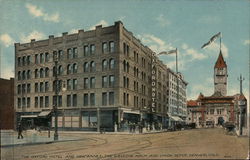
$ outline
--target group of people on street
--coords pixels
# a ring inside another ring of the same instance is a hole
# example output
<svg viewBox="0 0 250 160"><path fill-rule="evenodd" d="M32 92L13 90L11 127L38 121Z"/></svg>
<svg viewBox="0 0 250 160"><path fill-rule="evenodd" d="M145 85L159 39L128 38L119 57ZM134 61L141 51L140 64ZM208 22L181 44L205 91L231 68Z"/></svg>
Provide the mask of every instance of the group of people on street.
<svg viewBox="0 0 250 160"><path fill-rule="evenodd" d="M137 122L133 122L131 121L126 120L121 122L121 127L120 131L126 131L126 127L130 133L136 133L134 132L139 131L139 133L143 133L143 128L145 128L148 132L154 130L161 130L162 128L162 124L158 122L151 123L144 121L143 120L136 123Z"/></svg>

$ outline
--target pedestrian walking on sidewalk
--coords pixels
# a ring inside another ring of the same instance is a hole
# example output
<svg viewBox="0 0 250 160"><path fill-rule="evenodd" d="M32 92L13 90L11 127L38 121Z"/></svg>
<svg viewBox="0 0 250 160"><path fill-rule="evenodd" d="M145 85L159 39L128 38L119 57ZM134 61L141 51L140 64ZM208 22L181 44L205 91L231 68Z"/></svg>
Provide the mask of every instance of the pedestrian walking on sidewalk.
<svg viewBox="0 0 250 160"><path fill-rule="evenodd" d="M19 121L18 125L18 129L17 127L18 133L18 139L21 139L19 138L23 139L23 137L22 133L23 129L21 123Z"/></svg>

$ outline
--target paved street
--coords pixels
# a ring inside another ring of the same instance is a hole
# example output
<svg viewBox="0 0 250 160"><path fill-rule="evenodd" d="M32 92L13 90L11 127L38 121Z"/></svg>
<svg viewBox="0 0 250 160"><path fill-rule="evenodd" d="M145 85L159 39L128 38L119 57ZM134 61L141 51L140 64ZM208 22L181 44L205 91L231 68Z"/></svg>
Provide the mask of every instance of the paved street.
<svg viewBox="0 0 250 160"><path fill-rule="evenodd" d="M80 140L77 140L46 144L7 147L1 148L2 155L2 159L9 160L15 159L16 160L46 160L50 159L57 160L63 160L100 159L104 159L108 160L113 159L246 159L248 151L248 137L238 137L224 134L224 130L216 128L217 129L200 129L180 131L149 134L92 134L85 134L76 133L69 135L69 133L61 133L61 136L71 136Z"/></svg>

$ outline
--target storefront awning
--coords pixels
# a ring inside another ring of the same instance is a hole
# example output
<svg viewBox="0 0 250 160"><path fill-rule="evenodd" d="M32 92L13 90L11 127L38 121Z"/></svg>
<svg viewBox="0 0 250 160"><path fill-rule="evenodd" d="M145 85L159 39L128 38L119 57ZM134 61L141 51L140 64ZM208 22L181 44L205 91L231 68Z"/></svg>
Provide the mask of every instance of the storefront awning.
<svg viewBox="0 0 250 160"><path fill-rule="evenodd" d="M183 121L180 117L176 116L170 116L171 119L175 121L179 121L182 122Z"/></svg>
<svg viewBox="0 0 250 160"><path fill-rule="evenodd" d="M39 116L37 115L21 115L21 118L37 118Z"/></svg>
<svg viewBox="0 0 250 160"><path fill-rule="evenodd" d="M140 111L136 110L122 109L123 113L137 114L140 114Z"/></svg>
<svg viewBox="0 0 250 160"><path fill-rule="evenodd" d="M38 117L44 117L48 116L51 112L51 110L47 110L49 111L43 111L39 113Z"/></svg>

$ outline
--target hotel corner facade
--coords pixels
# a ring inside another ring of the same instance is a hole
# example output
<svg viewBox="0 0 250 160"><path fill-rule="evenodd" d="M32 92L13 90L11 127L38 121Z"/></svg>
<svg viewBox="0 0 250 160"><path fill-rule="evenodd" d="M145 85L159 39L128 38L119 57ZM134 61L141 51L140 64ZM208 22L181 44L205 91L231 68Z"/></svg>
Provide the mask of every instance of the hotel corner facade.
<svg viewBox="0 0 250 160"><path fill-rule="evenodd" d="M17 122L22 121L28 127L36 125L45 127L54 126L53 106L56 104L58 111L58 128L64 130L90 130L94 131L104 127L106 131L122 131L127 129L130 123L154 124L155 128L160 127L167 128L179 121L184 121L187 115L186 106L186 88L187 84L180 73L177 74L168 68L155 55L155 53L133 36L133 34L125 29L122 22L118 21L112 26L104 27L100 26L96 26L95 30L86 31L80 30L74 34L63 33L61 37L49 36L49 39L38 41L33 40L29 43L22 44L18 43L15 44L15 106ZM55 96L56 86L58 91L58 97ZM58 81L54 80L57 73ZM55 59L59 60L56 66Z"/></svg>

